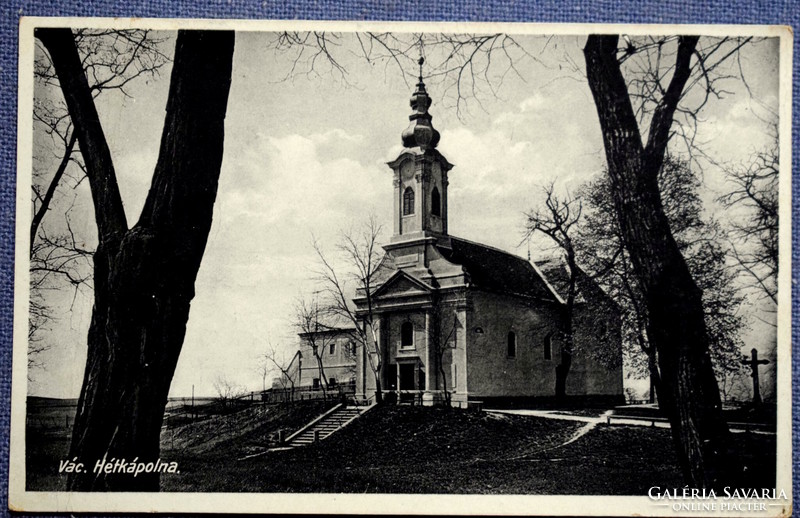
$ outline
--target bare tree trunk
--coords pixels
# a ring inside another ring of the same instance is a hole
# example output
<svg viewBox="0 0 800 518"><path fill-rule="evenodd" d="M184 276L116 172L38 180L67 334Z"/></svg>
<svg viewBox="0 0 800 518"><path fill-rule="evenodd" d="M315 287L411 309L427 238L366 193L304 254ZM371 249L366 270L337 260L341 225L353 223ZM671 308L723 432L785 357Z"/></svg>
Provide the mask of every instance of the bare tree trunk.
<svg viewBox="0 0 800 518"><path fill-rule="evenodd" d="M320 386L323 392L323 399L327 401L328 398L327 393L327 386L328 382L324 372L323 360L322 360L319 346L314 346L313 353L317 362L318 371L320 382Z"/></svg>
<svg viewBox="0 0 800 518"><path fill-rule="evenodd" d="M672 79L652 118L647 146L643 145L625 82L616 56L618 36L591 35L584 48L588 79L600 120L616 212L627 248L646 301L649 319L648 334L651 346L657 349L662 385L659 402L669 418L673 437L687 484L696 487L709 487L718 484L724 468L727 427L722 416L720 398L709 355L701 293L694 281L671 233L661 200L656 177L663 161L675 110L690 74L690 62L698 37L681 37Z"/></svg>
<svg viewBox="0 0 800 518"><path fill-rule="evenodd" d="M660 401L659 393L661 389L661 381L657 361L657 354L655 349L651 346L644 349L648 358L648 367L650 391L649 398L649 403L655 403L657 400Z"/></svg>
<svg viewBox="0 0 800 518"><path fill-rule="evenodd" d="M569 300L563 314L562 320L564 343L560 352L560 361L555 370L556 374L555 394L557 402L562 403L566 400L566 382L572 363L573 339L572 319L573 305Z"/></svg>
<svg viewBox="0 0 800 518"><path fill-rule="evenodd" d="M560 362L556 367L556 381L555 390L556 400L562 404L566 398L566 382L569 371L571 367L572 359L572 354L567 351L567 344L565 339L565 344L561 351Z"/></svg>
<svg viewBox="0 0 800 518"><path fill-rule="evenodd" d="M369 325L366 320L362 321L362 331L364 348L364 353L367 357L370 367L373 372L376 386L375 399L376 404L382 405L384 401L382 390L382 371L384 363L383 360L383 348L379 346L378 337L375 333L374 323L371 317L371 309ZM367 324L369 326L373 342L375 346L377 361L376 365L369 357L370 353L366 346L368 342L366 331ZM370 291L368 286L366 291Z"/></svg>
<svg viewBox="0 0 800 518"><path fill-rule="evenodd" d="M381 381L381 377L379 373L379 369L376 369L374 373L375 378L376 382L376 393L375 391L376 404L383 404L384 400L382 392Z"/></svg>
<svg viewBox="0 0 800 518"><path fill-rule="evenodd" d="M451 393L447 387L447 380L443 363L443 359L440 358L438 362L438 369L441 376L441 381L445 404L447 407L451 407ZM437 381L437 389L438 387L438 380Z"/></svg>
<svg viewBox="0 0 800 518"><path fill-rule="evenodd" d="M95 301L88 339L88 357L70 448L70 458L78 457L88 472L75 474L67 480L70 491L156 491L159 487L159 473L109 474L94 471L96 461L117 459L149 463L158 460L160 432L169 389L183 341L196 278L210 229L222 159L225 115L230 84L234 33L217 31L180 31L178 36L160 152L148 197L138 224L128 230L108 149L70 29L40 29L36 33L51 55L83 154L93 198L99 238L94 270Z"/></svg>
<svg viewBox="0 0 800 518"><path fill-rule="evenodd" d="M556 400L563 403L566 399L566 382L571 366L572 362L574 342L573 329L574 305L576 293L576 284L578 269L574 250L571 241L568 237L565 240L565 250L567 254L567 264L569 271L569 280L567 292L567 298L562 319L562 326L564 338L564 344L561 349L560 362L556 367Z"/></svg>

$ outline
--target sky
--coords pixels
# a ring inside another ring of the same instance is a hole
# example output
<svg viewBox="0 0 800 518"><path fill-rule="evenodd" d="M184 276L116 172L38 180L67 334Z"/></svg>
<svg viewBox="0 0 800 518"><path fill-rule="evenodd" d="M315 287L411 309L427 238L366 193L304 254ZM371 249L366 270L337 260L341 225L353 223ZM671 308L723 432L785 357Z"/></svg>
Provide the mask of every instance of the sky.
<svg viewBox="0 0 800 518"><path fill-rule="evenodd" d="M291 52L270 48L274 33L237 33L231 89L226 119L224 157L212 228L198 277L184 344L171 389L171 396L214 396L214 380L224 376L246 390L260 390L259 356L273 346L290 356L298 344L292 320L294 302L316 290L314 237L333 258L339 232L364 222L371 214L384 226L383 239L389 239L392 226L392 174L386 164L401 152L400 134L407 125L412 84L407 84L390 62L369 62L358 56L353 35L343 35L335 56L346 71L345 77L320 65L314 75L296 66L294 78L285 78L292 68ZM449 233L525 256L528 244L522 242L525 213L542 201L541 187L552 181L560 192L574 189L603 171L604 153L596 111L582 69L583 37L525 37L516 38L531 57L520 58L493 96L483 84L480 96L456 107L451 87L434 77L428 80L434 126L442 133L438 150L455 166L449 177ZM132 82L127 97L110 93L97 98L98 111L111 151L129 223L134 224L142 207L157 158L169 82L169 65L156 78ZM741 61L750 92L739 82L729 81L724 98L711 102L702 113L698 136L709 156L726 163L745 163L753 152L768 143L765 105L778 111L777 43L765 40L742 51ZM30 370L29 395L77 398L82 380L92 303L91 292L62 289L47 293L55 318L45 336L52 347L39 358L44 367ZM69 211L71 226L90 247L96 240L88 187L85 182L60 194L48 218ZM744 339L767 353L775 339L770 326L762 323L763 309L756 301L747 308L752 325ZM719 167L705 164L703 197L711 214L718 210L712 201L727 188ZM532 256L544 253L545 242L531 241ZM171 55L174 38L169 33L163 49ZM54 158L40 155L36 163L45 168ZM39 90L37 97L57 96L59 92Z"/></svg>

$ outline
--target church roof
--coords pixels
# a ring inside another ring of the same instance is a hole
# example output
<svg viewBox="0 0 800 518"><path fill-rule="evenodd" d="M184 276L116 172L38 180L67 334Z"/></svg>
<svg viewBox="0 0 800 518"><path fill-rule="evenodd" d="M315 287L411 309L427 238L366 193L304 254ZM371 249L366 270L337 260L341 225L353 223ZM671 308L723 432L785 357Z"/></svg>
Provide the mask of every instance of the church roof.
<svg viewBox="0 0 800 518"><path fill-rule="evenodd" d="M569 282L569 272L566 259L563 255L557 255L552 257L535 260L534 263L548 280L551 285L563 299L567 298ZM576 281L576 303L583 303L590 302L596 305L600 300L605 304L613 306L614 310L619 311L619 304L607 294L597 282L579 266Z"/></svg>
<svg viewBox="0 0 800 518"><path fill-rule="evenodd" d="M535 263L547 278L551 285L563 299L567 299L570 276L565 258L560 257L552 257L535 261ZM584 288L587 282L591 282L587 277L583 271L579 269L576 290L576 302L586 302L583 294Z"/></svg>
<svg viewBox="0 0 800 518"><path fill-rule="evenodd" d="M544 278L531 263L523 258L495 248L454 237L450 237L450 248L438 247L443 256L449 261L456 264L462 265L470 276L471 283L477 288L498 292L555 301L557 297Z"/></svg>

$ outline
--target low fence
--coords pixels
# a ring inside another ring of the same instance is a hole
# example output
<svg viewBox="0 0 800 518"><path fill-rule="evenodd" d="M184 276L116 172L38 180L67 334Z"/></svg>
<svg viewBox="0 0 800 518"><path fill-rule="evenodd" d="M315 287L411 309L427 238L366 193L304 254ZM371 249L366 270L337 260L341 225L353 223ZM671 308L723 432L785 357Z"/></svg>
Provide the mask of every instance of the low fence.
<svg viewBox="0 0 800 518"><path fill-rule="evenodd" d="M61 433L65 430L70 431L74 422L77 406L77 400L49 400L34 397L28 399L26 417L26 428L30 430Z"/></svg>
<svg viewBox="0 0 800 518"><path fill-rule="evenodd" d="M332 385L325 390L320 387L311 387L307 386L299 387L272 388L260 393L260 397L262 402L272 403L298 401L329 399L351 399L355 394L355 382Z"/></svg>
<svg viewBox="0 0 800 518"><path fill-rule="evenodd" d="M355 393L355 382L333 386L324 391L320 388L306 387L298 387L293 390L269 389L265 391L255 391L228 398L214 397L193 397L170 398L166 406L162 428L172 428L177 426L239 411L249 406L259 404L274 404L300 401L328 399L333 400L352 400ZM59 434L71 431L77 409L77 400L48 400L41 398L30 398L27 405L26 426L28 430L40 432L54 432Z"/></svg>
<svg viewBox="0 0 800 518"><path fill-rule="evenodd" d="M189 397L170 401L166 410L162 427L169 428L206 419L216 415L223 415L239 411L251 405L269 405L314 400L351 400L355 393L355 382L330 386L327 390L313 387L301 387L281 389L276 388L246 393L233 398L208 398L192 401Z"/></svg>

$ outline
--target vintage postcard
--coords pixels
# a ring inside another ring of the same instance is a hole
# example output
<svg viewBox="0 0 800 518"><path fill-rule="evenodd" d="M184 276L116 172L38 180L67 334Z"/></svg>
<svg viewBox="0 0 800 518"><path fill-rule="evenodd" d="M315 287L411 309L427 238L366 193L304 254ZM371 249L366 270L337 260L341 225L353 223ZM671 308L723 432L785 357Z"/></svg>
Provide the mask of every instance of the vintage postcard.
<svg viewBox="0 0 800 518"><path fill-rule="evenodd" d="M32 511L157 512L694 515L782 516L791 514L790 243L791 30L783 27L301 22L23 18L20 29L15 322L9 503L13 510Z"/></svg>

